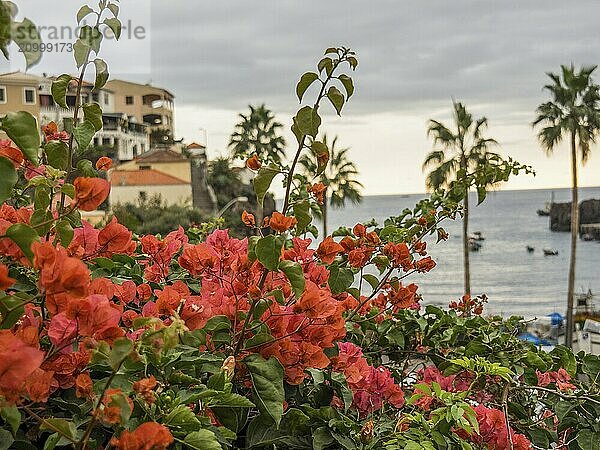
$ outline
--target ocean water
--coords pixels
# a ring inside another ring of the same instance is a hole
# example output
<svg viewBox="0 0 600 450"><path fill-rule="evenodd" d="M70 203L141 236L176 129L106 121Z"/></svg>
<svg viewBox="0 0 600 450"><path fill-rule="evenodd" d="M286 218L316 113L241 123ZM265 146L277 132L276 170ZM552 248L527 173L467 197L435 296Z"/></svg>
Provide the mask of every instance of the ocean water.
<svg viewBox="0 0 600 450"><path fill-rule="evenodd" d="M471 208L470 231L481 231L486 238L480 251L471 253L471 284L472 294L486 294L489 299L486 311L508 315L522 315L526 317L537 317L554 312L565 313L570 242L570 234L549 231L549 217L539 217L535 212L550 201L553 191L556 202L570 201L570 189L550 190L531 190L490 192L484 204ZM429 252L438 264L430 273L407 278L418 284L425 303L446 304L462 295L463 290L461 221L446 221L444 225L450 236L448 241L428 245ZM404 196L367 196L360 205L329 211L329 230L374 219L381 223L389 216L396 215L406 207L411 207L426 194ZM596 241L586 242L580 240L578 244L576 286L577 292L591 289L596 295L596 300L600 294L600 243ZM580 199L600 198L600 188L580 188ZM558 256L543 256L543 248L558 249ZM528 253L526 249L527 244L535 248L534 253ZM473 193L472 204L477 202Z"/></svg>

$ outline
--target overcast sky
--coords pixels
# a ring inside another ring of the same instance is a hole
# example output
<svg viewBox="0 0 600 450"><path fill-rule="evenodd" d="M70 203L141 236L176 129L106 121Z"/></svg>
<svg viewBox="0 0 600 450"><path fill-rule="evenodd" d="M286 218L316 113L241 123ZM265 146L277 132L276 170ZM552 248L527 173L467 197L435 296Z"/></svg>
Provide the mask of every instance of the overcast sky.
<svg viewBox="0 0 600 450"><path fill-rule="evenodd" d="M165 87L176 94L175 118L178 136L190 141L203 141L206 129L210 157L223 154L238 113L245 110L248 104L266 103L287 127L298 104L293 90L300 74L313 68L326 46L347 45L357 52L360 63L354 75L356 90L340 119L328 114L322 127L329 134L337 134L359 168L367 194L381 194L421 192L425 189L420 164L432 145L426 136L427 119L448 120L452 98L465 102L475 115L484 115L490 120L489 135L500 141L502 153L534 166L538 177L520 176L509 183L507 188L569 187L568 152L562 147L550 159L541 151L531 128L535 107L546 98L541 88L546 81L545 71L556 71L561 63L596 64L600 61L600 3L596 0L559 1L485 0L400 1L396 0L312 0L142 1L122 0L122 19L133 27L144 27L143 39L126 38L117 46L107 42L103 55L111 67L111 75ZM39 0L20 0L20 16L26 15L39 25L72 25L79 1L54 2L51 8L41 8ZM69 71L70 54L47 54L34 73ZM600 185L600 148L596 148L589 163L581 171L581 185Z"/></svg>

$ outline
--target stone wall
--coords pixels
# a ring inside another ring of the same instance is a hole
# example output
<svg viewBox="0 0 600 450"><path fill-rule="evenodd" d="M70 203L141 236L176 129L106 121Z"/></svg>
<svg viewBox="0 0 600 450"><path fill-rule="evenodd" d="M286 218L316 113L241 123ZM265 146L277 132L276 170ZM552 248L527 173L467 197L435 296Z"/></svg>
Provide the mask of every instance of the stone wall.
<svg viewBox="0 0 600 450"><path fill-rule="evenodd" d="M550 229L553 231L562 231L566 232L570 231L571 209L571 202L565 203L552 203L550 211ZM600 223L600 199L589 199L581 202L579 207L580 215L580 224Z"/></svg>

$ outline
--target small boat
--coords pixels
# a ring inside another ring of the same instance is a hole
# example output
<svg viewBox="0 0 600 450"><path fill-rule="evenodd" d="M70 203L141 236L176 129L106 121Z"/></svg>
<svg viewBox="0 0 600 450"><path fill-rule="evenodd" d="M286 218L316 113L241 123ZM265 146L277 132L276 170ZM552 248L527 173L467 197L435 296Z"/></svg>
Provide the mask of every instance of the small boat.
<svg viewBox="0 0 600 450"><path fill-rule="evenodd" d="M478 251L481 249L482 245L481 243L475 240L471 239L469 239L468 244L469 250L472 251Z"/></svg>
<svg viewBox="0 0 600 450"><path fill-rule="evenodd" d="M475 231L470 238L476 241L481 241L485 240L485 238L480 231Z"/></svg>
<svg viewBox="0 0 600 450"><path fill-rule="evenodd" d="M550 211L547 209L538 209L537 211L537 215L540 216L548 216L550 215Z"/></svg>
<svg viewBox="0 0 600 450"><path fill-rule="evenodd" d="M531 253L535 251L535 248L529 245L527 245L526 248L529 253Z"/></svg>
<svg viewBox="0 0 600 450"><path fill-rule="evenodd" d="M544 255L547 256L555 256L559 254L558 250L552 249L543 249Z"/></svg>
<svg viewBox="0 0 600 450"><path fill-rule="evenodd" d="M542 209L538 209L537 212L538 216L549 216L551 208L554 202L554 191L552 191L551 197L551 201L548 203L546 203L544 208Z"/></svg>
<svg viewBox="0 0 600 450"><path fill-rule="evenodd" d="M588 233L585 233L581 235L581 239L584 241L592 241L594 240L594 236L592 234Z"/></svg>

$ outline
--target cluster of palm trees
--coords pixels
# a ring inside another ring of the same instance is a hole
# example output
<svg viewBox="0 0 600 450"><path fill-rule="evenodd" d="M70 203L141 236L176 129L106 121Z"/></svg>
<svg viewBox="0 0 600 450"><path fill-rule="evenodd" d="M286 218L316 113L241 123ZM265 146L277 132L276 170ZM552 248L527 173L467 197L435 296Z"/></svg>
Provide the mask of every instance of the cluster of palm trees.
<svg viewBox="0 0 600 450"><path fill-rule="evenodd" d="M362 185L357 179L358 173L355 163L350 160L348 154L349 148L339 148L336 136L329 146L327 136L323 136L321 141L329 147L329 162L324 172L318 175L316 161L308 155L303 155L299 162L303 174L313 183L322 182L326 187L323 204L321 206L321 218L323 229L323 235L327 236L327 213L328 207L341 208L349 201L356 204L362 201L361 191ZM239 120L230 138L229 146L232 158L245 159L255 153L262 162L281 162L285 157L285 140L281 133L283 125L276 120L272 112L263 104L259 106L249 106L249 114L239 114Z"/></svg>
<svg viewBox="0 0 600 450"><path fill-rule="evenodd" d="M543 148L550 156L565 137L569 139L572 183L571 224L571 252L569 268L567 296L567 311L565 337L565 345L571 347L573 342L576 257L579 226L578 171L579 160L583 165L587 161L591 147L600 131L600 86L594 83L592 75L597 66L583 67L577 70L572 64L568 66L561 66L560 74L548 73L551 82L543 87L550 95L550 99L538 106L533 126L539 128L538 137ZM474 119L461 102L453 102L454 111L454 123L451 127L434 120L429 123L428 132L437 148L427 156L423 165L424 170L431 169L427 176L427 188L436 189L445 187L455 180L459 173L475 170L495 155L489 148L498 143L493 139L484 137L483 133L487 125L487 118ZM463 231L464 288L466 295L471 292L468 240L469 200L465 191L464 202Z"/></svg>

